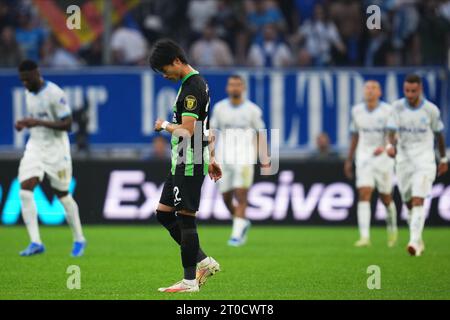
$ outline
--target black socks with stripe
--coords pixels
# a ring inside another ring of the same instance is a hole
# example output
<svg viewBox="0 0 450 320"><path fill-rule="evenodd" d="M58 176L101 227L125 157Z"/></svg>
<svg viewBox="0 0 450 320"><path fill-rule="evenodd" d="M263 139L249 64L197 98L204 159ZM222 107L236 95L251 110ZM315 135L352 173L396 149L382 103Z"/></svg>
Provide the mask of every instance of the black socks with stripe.
<svg viewBox="0 0 450 320"><path fill-rule="evenodd" d="M185 279L195 280L196 264L207 257L200 247L199 244L199 240L196 227L195 216L180 215L176 216L174 212L166 212L157 210L157 219L169 232L172 238L180 245L181 249L182 262L185 269Z"/></svg>

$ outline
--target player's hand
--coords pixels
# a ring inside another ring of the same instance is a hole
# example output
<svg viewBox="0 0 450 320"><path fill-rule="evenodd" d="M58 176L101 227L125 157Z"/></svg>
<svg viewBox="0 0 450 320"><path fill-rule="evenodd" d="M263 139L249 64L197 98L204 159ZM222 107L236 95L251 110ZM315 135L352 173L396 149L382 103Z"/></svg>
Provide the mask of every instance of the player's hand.
<svg viewBox="0 0 450 320"><path fill-rule="evenodd" d="M23 120L20 120L16 122L15 125L15 129L20 132L22 130L26 127L25 126L22 121Z"/></svg>
<svg viewBox="0 0 450 320"><path fill-rule="evenodd" d="M161 127L164 121L165 120L158 119L155 121L154 130L158 132L164 129L161 128L163 127Z"/></svg>
<svg viewBox="0 0 450 320"><path fill-rule="evenodd" d="M438 177L444 174L448 171L448 163L439 163L438 168Z"/></svg>
<svg viewBox="0 0 450 320"><path fill-rule="evenodd" d="M393 146L388 147L386 149L387 155L393 158L395 158L396 154L396 148Z"/></svg>
<svg viewBox="0 0 450 320"><path fill-rule="evenodd" d="M215 182L219 180L222 176L222 171L219 164L214 161L216 160L210 160L210 162L208 166L208 173L210 178Z"/></svg>
<svg viewBox="0 0 450 320"><path fill-rule="evenodd" d="M377 156L383 153L385 150L384 146L380 146L376 148L374 152L374 156Z"/></svg>
<svg viewBox="0 0 450 320"><path fill-rule="evenodd" d="M39 120L32 118L26 118L22 120L21 121L22 125L27 128L32 128L39 125Z"/></svg>
<svg viewBox="0 0 450 320"><path fill-rule="evenodd" d="M344 165L344 173L347 178L351 180L352 178L353 180L353 165L351 160L347 159L346 158Z"/></svg>

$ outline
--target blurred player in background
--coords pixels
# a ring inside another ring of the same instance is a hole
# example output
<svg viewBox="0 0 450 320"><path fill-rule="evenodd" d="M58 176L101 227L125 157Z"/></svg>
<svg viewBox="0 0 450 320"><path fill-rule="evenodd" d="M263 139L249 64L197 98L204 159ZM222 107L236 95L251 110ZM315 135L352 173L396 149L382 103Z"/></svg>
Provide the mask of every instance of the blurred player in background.
<svg viewBox="0 0 450 320"><path fill-rule="evenodd" d="M177 44L170 40L160 40L155 45L150 57L150 64L153 70L162 74L167 80L182 81L173 108L173 118L171 122L157 119L154 129L158 131L165 130L172 134L171 140L172 146L172 165L171 170L164 184L161 198L156 211L158 221L167 229L174 240L180 245L182 262L184 269L184 279L169 287L158 289L162 292L194 292L199 291L199 286L203 285L209 277L220 270L220 266L212 257L208 257L200 247L195 215L198 210L201 196L201 189L206 173L216 182L221 176L221 170L219 165L215 162L213 150L209 150L209 123L208 114L210 101L208 85L198 72L189 65L184 52Z"/></svg>
<svg viewBox="0 0 450 320"><path fill-rule="evenodd" d="M248 190L253 183L254 173L254 165L256 161L256 131L265 128L261 110L256 104L244 98L245 86L243 78L238 75L231 75L228 80L226 90L228 97L215 104L211 121L211 130L219 130L213 135L218 136L219 131L221 135L218 144L218 152L217 156L222 165L223 175L219 185L226 206L233 217L233 223L231 236L228 242L229 246L241 246L246 242L248 230L251 224L246 217L247 199ZM237 205L232 204L234 197L237 201Z"/></svg>
<svg viewBox="0 0 450 320"><path fill-rule="evenodd" d="M404 98L393 102L393 115L389 123L391 130L389 135L390 143L386 148L388 154L396 159L396 172L398 180L398 186L402 200L408 208L408 220L410 232L410 237L407 249L412 256L420 256L425 248L422 235L425 222L424 199L429 196L436 176L436 161L434 147L434 141L436 136L440 157L437 173L439 177L448 171L445 141L443 133L444 127L440 117L440 111L437 106L424 98L422 94L422 82L419 76L412 74L406 77L403 86Z"/></svg>
<svg viewBox="0 0 450 320"><path fill-rule="evenodd" d="M380 85L377 81L369 80L364 85L364 101L354 106L351 113L351 126L352 138L349 153L345 163L344 171L348 178L353 179L352 166L354 157L356 152L356 183L359 199L357 207L357 213L360 238L354 245L359 247L370 246L371 199L374 188L378 190L379 196L387 211L387 217L388 247L395 246L397 239L397 211L392 197L394 170L394 160L388 156L384 147L387 143L387 128L388 120L392 113L392 106L380 100L382 94Z"/></svg>
<svg viewBox="0 0 450 320"><path fill-rule="evenodd" d="M64 207L67 221L72 231L74 242L71 256L82 256L86 245L82 230L79 215L78 206L68 191L72 175L72 166L68 133L71 129L72 120L71 115L71 110L68 104L63 90L55 84L42 78L36 63L30 60L24 60L19 67L20 79L26 89L25 93L28 117L16 122L15 127L19 132L25 128L30 128L30 136L27 142L24 155L20 162L19 171L19 179L21 186L20 195L23 219L31 240L30 245L19 255L28 256L43 253L45 248L40 238L36 205L33 195L33 190L43 179L45 174L49 179L50 185Z"/></svg>

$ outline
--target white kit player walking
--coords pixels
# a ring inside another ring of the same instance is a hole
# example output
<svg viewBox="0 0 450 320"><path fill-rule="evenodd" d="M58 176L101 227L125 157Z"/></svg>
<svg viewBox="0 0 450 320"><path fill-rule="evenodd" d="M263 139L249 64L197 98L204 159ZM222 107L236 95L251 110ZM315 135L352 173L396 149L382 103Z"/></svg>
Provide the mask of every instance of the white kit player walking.
<svg viewBox="0 0 450 320"><path fill-rule="evenodd" d="M436 160L434 148L434 142L436 136L440 157L437 173L439 177L448 171L448 161L446 155L446 149L443 131L444 127L440 117L440 112L437 106L424 98L421 77L411 74L406 77L403 86L404 98L393 102L393 115L389 123L391 130L389 135L390 143L386 148L389 155L395 157L399 191L403 202L408 208L408 218L410 237L407 249L412 256L420 256L425 249L422 234L425 222L424 199L429 196L436 176Z"/></svg>
<svg viewBox="0 0 450 320"><path fill-rule="evenodd" d="M245 86L243 78L238 75L233 75L228 78L226 90L229 97L222 100L214 105L212 118L210 123L211 129L220 131L220 137L217 148L217 156L222 166L223 177L219 182L220 191L223 195L223 199L227 208L233 216L233 224L231 236L227 243L232 246L240 246L246 242L248 230L251 224L246 218L247 198L248 190L253 183L254 173L254 165L256 161L256 143L259 137L257 130L265 128L261 109L250 101L244 98ZM265 139L260 139L261 147L266 149ZM232 204L234 197L237 201L237 205ZM267 165L260 165L266 168Z"/></svg>
<svg viewBox="0 0 450 320"><path fill-rule="evenodd" d="M392 197L394 170L394 160L387 155L384 147L387 143L387 125L392 113L392 106L380 100L382 94L380 85L377 81L369 80L364 84L364 95L365 101L354 106L351 112L351 124L352 138L349 152L344 169L346 175L350 180L353 176L352 171L353 158L356 150L356 184L358 191L359 199L357 207L357 214L360 238L354 245L360 247L370 245L371 200L374 189L378 190L380 199L386 208L387 214L388 247L395 246L397 239L397 211Z"/></svg>
<svg viewBox="0 0 450 320"><path fill-rule="evenodd" d="M71 228L74 241L72 252L72 256L81 256L84 251L86 244L82 231L77 204L68 192L72 174L72 168L69 139L67 131L70 130L72 121L70 108L67 103L64 91L55 84L42 78L36 63L30 60L24 60L19 67L20 79L26 89L26 104L28 117L16 122L15 127L19 132L25 128L30 128L30 136L27 142L24 155L20 162L19 171L19 180L21 185L20 196L23 217L31 242L27 248L19 254L23 256L30 256L44 252L45 248L41 241L38 223L37 208L32 191L43 179L46 174L54 192L65 209L66 219Z"/></svg>

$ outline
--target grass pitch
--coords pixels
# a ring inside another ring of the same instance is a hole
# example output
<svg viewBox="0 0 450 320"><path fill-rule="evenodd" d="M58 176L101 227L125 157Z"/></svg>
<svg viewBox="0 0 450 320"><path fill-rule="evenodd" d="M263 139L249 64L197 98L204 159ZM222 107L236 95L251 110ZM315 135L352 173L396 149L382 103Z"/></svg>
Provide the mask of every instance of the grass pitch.
<svg viewBox="0 0 450 320"><path fill-rule="evenodd" d="M171 285L182 278L181 261L178 248L163 228L158 226L84 226L85 234L88 240L88 246L84 258L70 258L71 236L68 227L41 227L41 234L47 250L45 254L26 258L17 255L28 244L25 227L0 227L0 299L234 299L450 299L450 228L425 228L426 251L422 257L410 257L405 250L408 237L408 230L401 227L398 247L389 249L386 245L386 233L384 228L372 228L372 246L368 248L354 248L353 243L357 237L357 228L337 227L286 227L254 226L250 231L248 244L239 248L228 247L226 243L231 227L205 226L200 225L199 230L201 242L205 251L219 261L223 270L210 279L199 293L185 294L170 294L157 292L157 288ZM68 290L66 284L69 276L66 272L69 265L78 265L81 270L81 289ZM368 275L367 270L370 265L379 265L381 272L381 289L369 290L367 286Z"/></svg>

